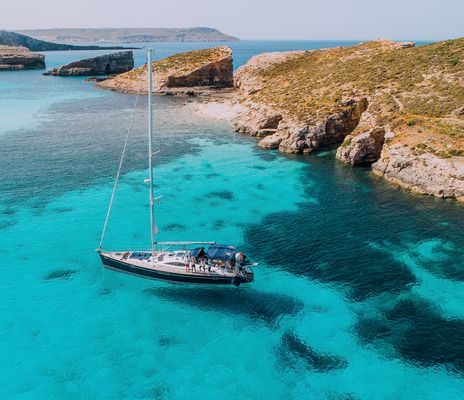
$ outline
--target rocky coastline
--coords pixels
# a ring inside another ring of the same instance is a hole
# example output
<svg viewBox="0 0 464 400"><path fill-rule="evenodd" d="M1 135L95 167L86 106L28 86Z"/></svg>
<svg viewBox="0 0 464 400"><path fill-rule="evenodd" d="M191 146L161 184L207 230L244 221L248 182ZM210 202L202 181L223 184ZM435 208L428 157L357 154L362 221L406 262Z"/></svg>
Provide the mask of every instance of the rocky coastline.
<svg viewBox="0 0 464 400"><path fill-rule="evenodd" d="M224 47L185 53L154 63L155 94L201 95L204 102L224 103L225 117L237 132L256 137L261 147L288 153L310 153L317 150L337 148L336 157L340 161L353 166L370 166L374 174L414 192L464 201L464 90L464 38L415 47L411 42L400 43L384 40L363 43L356 46L307 51L267 53L256 56L233 73L231 49ZM146 77L142 74L144 67L98 83L98 87L124 92L134 93ZM221 110L218 105L209 110Z"/></svg>
<svg viewBox="0 0 464 400"><path fill-rule="evenodd" d="M337 148L336 159L353 166L370 166L374 174L413 192L464 201L464 83L464 38L415 48L413 43L397 43L389 41L370 42L351 47L302 52L273 53L258 55L236 71L234 78L236 87L235 112L230 122L236 131L259 138L259 146L288 153L309 153L318 149Z"/></svg>

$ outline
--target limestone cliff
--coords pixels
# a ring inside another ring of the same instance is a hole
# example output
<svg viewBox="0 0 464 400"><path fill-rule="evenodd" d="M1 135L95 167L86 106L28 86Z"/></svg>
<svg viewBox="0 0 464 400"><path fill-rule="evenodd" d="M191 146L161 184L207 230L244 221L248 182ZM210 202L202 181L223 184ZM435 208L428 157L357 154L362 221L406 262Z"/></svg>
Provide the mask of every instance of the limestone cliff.
<svg viewBox="0 0 464 400"><path fill-rule="evenodd" d="M235 77L240 108L232 123L237 131L260 137L260 146L267 148L276 148L283 152L306 153L328 146L340 146L336 154L339 159L353 165L372 165L375 173L416 192L463 200L464 135L464 38L417 47L410 43L396 43L389 41L373 41L354 46L303 52L269 53L254 57L236 72Z"/></svg>
<svg viewBox="0 0 464 400"><path fill-rule="evenodd" d="M39 69L45 68L45 56L43 55L34 53L24 47L2 46L0 44L0 71L5 70Z"/></svg>
<svg viewBox="0 0 464 400"><path fill-rule="evenodd" d="M160 94L197 94L220 88L233 87L233 81L232 50L226 46L199 50L178 54L153 63L153 92ZM135 93L141 88L141 93L147 93L147 80L146 65L134 70L111 78L97 84L98 87L122 92Z"/></svg>
<svg viewBox="0 0 464 400"><path fill-rule="evenodd" d="M65 76L78 76L101 75L105 75L121 73L129 71L134 67L133 55L132 51L124 51L81 60L56 68L44 73L44 75Z"/></svg>
<svg viewBox="0 0 464 400"><path fill-rule="evenodd" d="M378 161L372 165L373 173L382 177L393 183L397 184L419 194L427 194L443 198L453 198L464 202L464 161L462 156L457 157L448 155L442 156L431 153L426 151L422 152L418 152L400 143L391 144L387 143L383 146L381 155Z"/></svg>

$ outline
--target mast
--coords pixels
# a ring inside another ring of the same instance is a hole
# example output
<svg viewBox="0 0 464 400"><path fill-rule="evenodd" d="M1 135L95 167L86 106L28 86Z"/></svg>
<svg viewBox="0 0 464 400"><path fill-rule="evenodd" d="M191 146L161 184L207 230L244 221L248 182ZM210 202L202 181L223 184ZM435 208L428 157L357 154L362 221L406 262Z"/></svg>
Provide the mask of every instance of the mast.
<svg viewBox="0 0 464 400"><path fill-rule="evenodd" d="M151 250L153 255L152 260L154 260L155 244L155 233L154 210L153 182L153 164L152 160L153 156L153 121L152 98L152 59L153 49L149 48L147 51L148 77L148 133L149 169L149 186L150 220L150 228L151 246Z"/></svg>

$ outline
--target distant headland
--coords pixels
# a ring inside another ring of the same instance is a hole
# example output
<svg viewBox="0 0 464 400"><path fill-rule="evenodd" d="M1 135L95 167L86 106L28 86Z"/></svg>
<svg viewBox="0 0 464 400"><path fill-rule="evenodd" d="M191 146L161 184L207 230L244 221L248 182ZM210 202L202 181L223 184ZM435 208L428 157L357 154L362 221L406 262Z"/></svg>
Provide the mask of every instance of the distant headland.
<svg viewBox="0 0 464 400"><path fill-rule="evenodd" d="M193 28L65 28L43 29L20 30L16 32L41 40L71 44L107 43L161 42L210 42L238 41L239 39L221 32L217 29L206 27L195 27Z"/></svg>
<svg viewBox="0 0 464 400"><path fill-rule="evenodd" d="M26 35L17 33L15 32L0 30L0 45L16 47L24 47L32 51L49 51L72 50L121 50L129 47L115 46L105 46L105 47L93 45L81 46L51 42L37 39Z"/></svg>

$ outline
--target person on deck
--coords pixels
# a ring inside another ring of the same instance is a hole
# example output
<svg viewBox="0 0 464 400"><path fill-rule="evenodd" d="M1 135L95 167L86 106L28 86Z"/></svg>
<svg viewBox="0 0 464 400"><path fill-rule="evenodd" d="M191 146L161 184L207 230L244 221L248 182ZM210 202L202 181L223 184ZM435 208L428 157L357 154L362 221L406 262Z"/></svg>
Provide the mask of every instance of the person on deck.
<svg viewBox="0 0 464 400"><path fill-rule="evenodd" d="M242 254L241 252L237 252L235 255L235 269L236 271L240 269L242 261Z"/></svg>
<svg viewBox="0 0 464 400"><path fill-rule="evenodd" d="M190 264L190 265L192 272L195 271L196 273L196 261L195 257L191 257Z"/></svg>
<svg viewBox="0 0 464 400"><path fill-rule="evenodd" d="M199 258L200 264L199 268L201 272L202 267L203 268L203 272L205 272L206 257L207 257L204 246L203 248L202 246L199 252L198 252L197 256L198 260Z"/></svg>
<svg viewBox="0 0 464 400"><path fill-rule="evenodd" d="M204 273L206 272L205 268L206 264L206 258L205 257L201 258L200 259L200 272L203 267L203 271Z"/></svg>

